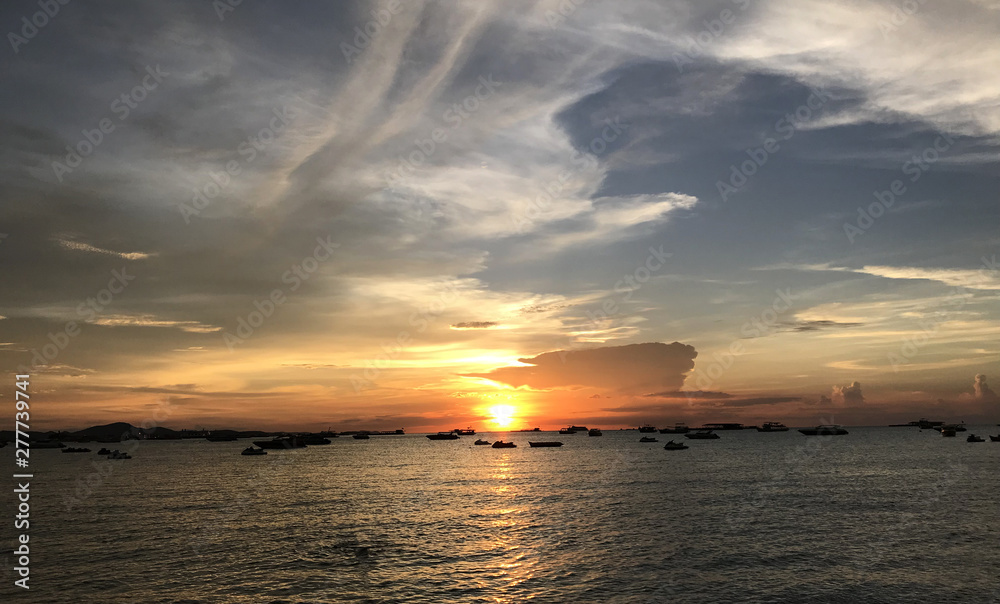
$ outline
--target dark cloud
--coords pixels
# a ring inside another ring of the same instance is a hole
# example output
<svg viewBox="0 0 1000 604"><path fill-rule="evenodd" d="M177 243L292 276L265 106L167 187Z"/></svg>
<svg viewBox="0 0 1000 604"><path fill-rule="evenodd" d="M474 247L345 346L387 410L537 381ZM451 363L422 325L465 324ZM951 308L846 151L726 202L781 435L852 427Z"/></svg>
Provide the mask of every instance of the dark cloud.
<svg viewBox="0 0 1000 604"><path fill-rule="evenodd" d="M829 320L815 320L813 321L801 321L790 325L791 330L799 332L806 331L816 331L824 329L842 328L846 328L862 326L864 323L854 322L840 322Z"/></svg>
<svg viewBox="0 0 1000 604"><path fill-rule="evenodd" d="M987 402L997 402L1000 398L988 385L986 380L986 376L982 374L978 374L975 376L974 387L974 395L976 400Z"/></svg>
<svg viewBox="0 0 1000 604"><path fill-rule="evenodd" d="M841 404L848 405L863 404L865 400L860 383L856 381L847 386L834 386L832 389L832 400Z"/></svg>
<svg viewBox="0 0 1000 604"><path fill-rule="evenodd" d="M461 322L450 325L452 329L486 329L498 326L499 323L492 321L473 321L469 322Z"/></svg>
<svg viewBox="0 0 1000 604"><path fill-rule="evenodd" d="M723 392L704 391L700 390L696 391L686 391L676 390L674 391L669 391L653 393L642 395L648 397L672 398L695 399L722 399L731 398L733 395Z"/></svg>
<svg viewBox="0 0 1000 604"><path fill-rule="evenodd" d="M722 407L747 407L778 404L782 403L797 402L801 401L803 397L795 396L764 396L762 397L742 398L719 401L714 403L715 406Z"/></svg>
<svg viewBox="0 0 1000 604"><path fill-rule="evenodd" d="M482 377L512 385L544 389L577 386L587 386L619 391L636 393L662 389L678 389L683 383L687 372L693 369L697 353L694 347L675 342L671 344L649 343L571 351L560 350L518 360L531 365L527 367L504 367L482 374L470 374L475 377Z"/></svg>

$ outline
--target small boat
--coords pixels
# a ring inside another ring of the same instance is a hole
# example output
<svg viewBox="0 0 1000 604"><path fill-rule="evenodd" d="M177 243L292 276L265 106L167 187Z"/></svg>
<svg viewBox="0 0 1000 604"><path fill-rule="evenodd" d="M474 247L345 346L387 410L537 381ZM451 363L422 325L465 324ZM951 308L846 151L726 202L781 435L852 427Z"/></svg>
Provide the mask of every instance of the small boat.
<svg viewBox="0 0 1000 604"><path fill-rule="evenodd" d="M680 422L675 424L674 428L664 428L659 430L659 433L664 434L685 434L689 432L690 428L685 425L687 424Z"/></svg>
<svg viewBox="0 0 1000 604"><path fill-rule="evenodd" d="M491 445L490 441L485 440L481 439L477 439L474 444L477 445Z"/></svg>
<svg viewBox="0 0 1000 604"><path fill-rule="evenodd" d="M267 451L261 448L255 448L252 446L247 447L249 448L244 449L241 453L241 455L249 456L253 456L266 455Z"/></svg>
<svg viewBox="0 0 1000 604"><path fill-rule="evenodd" d="M563 446L563 443L558 441L529 441L529 447L559 447Z"/></svg>
<svg viewBox="0 0 1000 604"><path fill-rule="evenodd" d="M365 440L370 439L370 438L369 434L365 433L357 433L352 436L353 439L361 440Z"/></svg>
<svg viewBox="0 0 1000 604"><path fill-rule="evenodd" d="M107 455L107 459L112 460L116 460L133 459L128 453L122 452L116 449L112 451Z"/></svg>
<svg viewBox="0 0 1000 604"><path fill-rule="evenodd" d="M787 431L790 429L780 422L766 422L761 426L756 428L758 432L780 432Z"/></svg>
<svg viewBox="0 0 1000 604"><path fill-rule="evenodd" d="M850 433L847 430L838 425L820 425L813 428L799 429L799 432L805 435L818 435L822 436L841 435L846 435Z"/></svg>
<svg viewBox="0 0 1000 604"><path fill-rule="evenodd" d="M716 434L711 430L700 430L693 433L689 433L685 434L685 438L696 439L718 439L721 437L717 434Z"/></svg>
<svg viewBox="0 0 1000 604"><path fill-rule="evenodd" d="M943 437L955 437L956 435L956 431L952 429L941 429L940 432Z"/></svg>
<svg viewBox="0 0 1000 604"><path fill-rule="evenodd" d="M506 442L499 440L492 444L492 448L516 448L516 444L512 442Z"/></svg>
<svg viewBox="0 0 1000 604"><path fill-rule="evenodd" d="M588 435L593 437L594 436L603 436L603 434L601 430L597 428L593 428L588 431Z"/></svg>
<svg viewBox="0 0 1000 604"><path fill-rule="evenodd" d="M104 456L111 454L110 450L106 448L101 448L98 452L97 454L100 455L106 455Z"/></svg>
<svg viewBox="0 0 1000 604"><path fill-rule="evenodd" d="M989 437L991 442L1000 442L1000 435L995 436L991 435Z"/></svg>
<svg viewBox="0 0 1000 604"><path fill-rule="evenodd" d="M61 450L64 453L88 453L92 451L88 448L81 448L67 447Z"/></svg>
<svg viewBox="0 0 1000 604"><path fill-rule="evenodd" d="M653 426L649 424L644 424L638 428L640 433L656 433L657 429Z"/></svg>
<svg viewBox="0 0 1000 604"><path fill-rule="evenodd" d="M575 431L568 427L567 428L563 428L559 430L559 434L564 435L568 435L575 434Z"/></svg>
<svg viewBox="0 0 1000 604"><path fill-rule="evenodd" d="M651 437L643 437L638 441L641 443L654 443L659 441L655 438Z"/></svg>
<svg viewBox="0 0 1000 604"><path fill-rule="evenodd" d="M519 432L541 432L540 427L536 427L535 428L531 428L521 429L517 431Z"/></svg>
<svg viewBox="0 0 1000 604"><path fill-rule="evenodd" d="M942 425L937 428L942 431L945 430L952 430L956 432L963 432L968 430L963 422L955 424L948 424Z"/></svg>
<svg viewBox="0 0 1000 604"><path fill-rule="evenodd" d="M664 450L679 450L688 449L689 447L685 444L683 442L679 443L675 442L672 440L664 445Z"/></svg>
<svg viewBox="0 0 1000 604"><path fill-rule="evenodd" d="M985 439L974 434L970 434L967 438L967 442L985 442Z"/></svg>
<svg viewBox="0 0 1000 604"><path fill-rule="evenodd" d="M302 443L308 446L315 445L328 445L332 443L332 441L322 436L313 434L315 435L307 435L302 438Z"/></svg>
<svg viewBox="0 0 1000 604"><path fill-rule="evenodd" d="M453 430L454 433L460 435L475 435L476 431L470 427L465 428L467 429L457 429Z"/></svg>
<svg viewBox="0 0 1000 604"><path fill-rule="evenodd" d="M289 436L285 437L275 437L274 439L270 440L253 441L253 444L264 449L287 449L302 448L306 446L301 437L293 436Z"/></svg>
<svg viewBox="0 0 1000 604"><path fill-rule="evenodd" d="M455 440L460 438L459 435L452 432L439 432L435 434L430 434L426 435L428 439L433 440Z"/></svg>

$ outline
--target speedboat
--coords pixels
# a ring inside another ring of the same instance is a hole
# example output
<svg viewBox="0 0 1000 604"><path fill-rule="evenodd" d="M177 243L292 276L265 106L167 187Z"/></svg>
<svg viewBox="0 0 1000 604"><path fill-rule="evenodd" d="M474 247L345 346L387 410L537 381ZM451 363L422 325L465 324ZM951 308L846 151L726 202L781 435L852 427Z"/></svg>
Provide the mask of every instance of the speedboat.
<svg viewBox="0 0 1000 604"><path fill-rule="evenodd" d="M512 442L506 442L499 440L492 444L492 448L516 448L516 444Z"/></svg>
<svg viewBox="0 0 1000 604"><path fill-rule="evenodd" d="M266 455L267 451L263 449L253 448L255 447L251 446L242 451L240 455L253 456L262 455Z"/></svg>
<svg viewBox="0 0 1000 604"><path fill-rule="evenodd" d="M641 443L654 443L659 441L655 438L651 437L643 437L638 441Z"/></svg>
<svg viewBox="0 0 1000 604"><path fill-rule="evenodd" d="M477 439L474 444L477 445L491 445L490 441L485 440L481 439Z"/></svg>
<svg viewBox="0 0 1000 604"><path fill-rule="evenodd" d="M588 431L588 435L591 436L602 436L603 434L601 430L597 428L593 428Z"/></svg>
<svg viewBox="0 0 1000 604"><path fill-rule="evenodd" d="M640 433L654 433L657 431L655 427L649 424L644 424L638 428Z"/></svg>
<svg viewBox="0 0 1000 604"><path fill-rule="evenodd" d="M1000 442L1000 435L995 436L991 435L989 437L991 442Z"/></svg>
<svg viewBox="0 0 1000 604"><path fill-rule="evenodd" d="M757 428L757 432L779 432L788 431L789 428L780 422L767 422L762 426Z"/></svg>
<svg viewBox="0 0 1000 604"><path fill-rule="evenodd" d="M459 435L452 432L439 432L435 434L430 434L426 435L428 439L435 440L451 440L460 439Z"/></svg>
<svg viewBox="0 0 1000 604"><path fill-rule="evenodd" d="M689 432L690 428L685 425L687 424L680 422L675 424L674 428L664 428L659 430L659 433L664 434L685 434Z"/></svg>
<svg viewBox="0 0 1000 604"><path fill-rule="evenodd" d="M529 446L534 448L535 447L559 447L563 446L563 443L558 441L529 441Z"/></svg>
<svg viewBox="0 0 1000 604"><path fill-rule="evenodd" d="M664 445L664 450L681 450L690 448L686 444L682 443L677 443L672 440Z"/></svg>
<svg viewBox="0 0 1000 604"><path fill-rule="evenodd" d="M974 434L970 434L967 438L967 442L985 442L985 439Z"/></svg>
<svg viewBox="0 0 1000 604"><path fill-rule="evenodd" d="M711 430L700 430L700 431L685 434L686 437L692 439L718 439L721 437L717 434L716 434Z"/></svg>
<svg viewBox="0 0 1000 604"><path fill-rule="evenodd" d="M846 435L850 433L847 430L838 425L820 425L813 428L798 429L799 432L805 435L819 435L823 436L834 435Z"/></svg>

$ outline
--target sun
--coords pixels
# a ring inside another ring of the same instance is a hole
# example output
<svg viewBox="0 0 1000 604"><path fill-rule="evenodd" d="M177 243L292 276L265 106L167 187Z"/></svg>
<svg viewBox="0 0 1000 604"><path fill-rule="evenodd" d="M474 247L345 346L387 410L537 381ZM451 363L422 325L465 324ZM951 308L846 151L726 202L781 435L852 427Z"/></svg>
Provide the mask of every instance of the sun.
<svg viewBox="0 0 1000 604"><path fill-rule="evenodd" d="M516 411L516 407L509 405L496 405L488 409L488 412L492 415L490 421L498 427L501 428L508 428L514 422Z"/></svg>

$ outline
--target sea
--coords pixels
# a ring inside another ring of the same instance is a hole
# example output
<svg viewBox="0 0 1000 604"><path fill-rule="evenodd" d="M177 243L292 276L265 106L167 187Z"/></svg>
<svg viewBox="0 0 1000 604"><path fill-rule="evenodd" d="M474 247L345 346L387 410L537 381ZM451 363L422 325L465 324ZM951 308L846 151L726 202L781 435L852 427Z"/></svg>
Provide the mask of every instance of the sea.
<svg viewBox="0 0 1000 604"><path fill-rule="evenodd" d="M1000 602L1000 443L967 443L966 434L998 434L997 426L974 426L954 439L914 428L851 428L845 436L807 436L790 432L725 431L712 441L656 434L659 443L640 443L637 430L606 430L601 437L547 433L483 433L451 441L432 441L420 435L337 438L329 445L240 456L249 442L141 441L129 444L132 460L110 461L96 455L32 450L30 508L30 589L15 588L13 519L4 522L2 602L56 603L506 603L603 603ZM512 440L515 450L473 445L476 438ZM561 448L529 448L528 440L562 440ZM688 450L664 451L668 439L686 441ZM14 503L7 488L3 509L13 517Z"/></svg>

